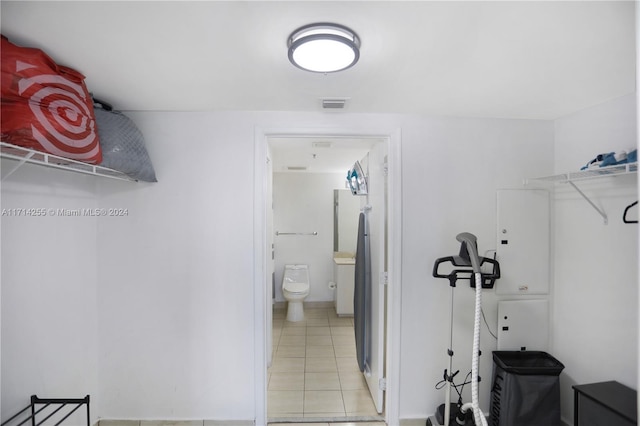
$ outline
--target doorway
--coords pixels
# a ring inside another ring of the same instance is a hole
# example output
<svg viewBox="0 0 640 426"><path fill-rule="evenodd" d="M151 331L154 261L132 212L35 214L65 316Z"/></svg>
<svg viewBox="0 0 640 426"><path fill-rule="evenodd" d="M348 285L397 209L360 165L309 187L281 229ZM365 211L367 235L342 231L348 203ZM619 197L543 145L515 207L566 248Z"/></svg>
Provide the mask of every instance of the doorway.
<svg viewBox="0 0 640 426"><path fill-rule="evenodd" d="M374 399L377 412L388 422L397 418L398 399L397 394L399 338L400 217L399 148L399 131L373 134L345 132L340 136L318 132L272 132L256 129L256 295L256 317L255 335L258 354L256 361L256 420L259 425L267 422L269 373L267 367L272 363L273 334L273 300L281 275L275 266L278 253L274 254L276 232L307 234L296 238L314 239L314 229L274 229L271 208L273 177L272 171L282 170L272 151L274 145L293 142L301 139L309 144L320 142L313 147L316 151L314 160L324 161L322 150L332 146L371 152L373 146L377 146L375 159L368 165L370 173L383 173L388 184L378 187L378 194L386 194L381 208L376 208L378 220L373 223L381 230L376 234L387 237L383 249L377 252L387 255L388 262L379 263L381 272L372 287L376 295L372 300L375 312L373 316L371 355L366 369L362 376ZM344 325L350 319L339 318L332 307L333 302L316 291L315 297L319 303L309 303L310 322L327 321L318 317L329 315L328 319L336 324ZM299 420L313 421L314 417L311 412L308 417L303 415ZM291 163L286 167L303 168L302 163ZM360 159L356 157L347 158L347 165ZM340 168L345 177L348 168L341 164ZM382 212L388 220L379 221ZM276 311L276 316L282 316L282 311ZM299 335L301 330L289 330ZM347 327L335 331L346 332ZM317 346L314 350L327 350ZM366 198L375 203L381 201ZM341 416L338 420L350 420ZM285 348L294 352L299 349ZM334 247L332 240L329 251ZM309 150L308 155L315 154ZM386 164L383 159L389 158ZM321 331L315 328L314 333ZM332 238L333 229L329 233Z"/></svg>

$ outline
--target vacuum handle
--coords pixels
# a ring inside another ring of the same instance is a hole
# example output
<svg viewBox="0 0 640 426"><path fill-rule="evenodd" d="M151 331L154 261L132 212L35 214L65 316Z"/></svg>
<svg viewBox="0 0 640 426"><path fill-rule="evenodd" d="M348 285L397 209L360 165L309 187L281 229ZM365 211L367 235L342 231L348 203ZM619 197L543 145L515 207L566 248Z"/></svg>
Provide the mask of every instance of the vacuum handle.
<svg viewBox="0 0 640 426"><path fill-rule="evenodd" d="M476 236L468 232L464 232L457 235L456 239L463 244L463 246L466 250L469 256L471 264L473 268L474 272L481 272L480 267L480 262L477 249L477 240ZM462 252L462 246L461 248L461 254Z"/></svg>

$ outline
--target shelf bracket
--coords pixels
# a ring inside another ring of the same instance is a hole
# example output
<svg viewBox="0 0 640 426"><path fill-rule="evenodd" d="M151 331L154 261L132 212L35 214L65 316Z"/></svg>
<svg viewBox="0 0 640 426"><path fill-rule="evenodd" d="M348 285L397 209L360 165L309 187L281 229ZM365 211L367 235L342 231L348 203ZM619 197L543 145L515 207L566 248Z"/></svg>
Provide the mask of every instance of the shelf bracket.
<svg viewBox="0 0 640 426"><path fill-rule="evenodd" d="M22 166L35 154L34 152L30 152L17 163L4 177L2 177L1 181L5 180Z"/></svg>
<svg viewBox="0 0 640 426"><path fill-rule="evenodd" d="M608 223L608 219L606 213L603 211L597 206L577 187L573 181L569 180L567 181L588 203L603 217L604 223L606 226Z"/></svg>

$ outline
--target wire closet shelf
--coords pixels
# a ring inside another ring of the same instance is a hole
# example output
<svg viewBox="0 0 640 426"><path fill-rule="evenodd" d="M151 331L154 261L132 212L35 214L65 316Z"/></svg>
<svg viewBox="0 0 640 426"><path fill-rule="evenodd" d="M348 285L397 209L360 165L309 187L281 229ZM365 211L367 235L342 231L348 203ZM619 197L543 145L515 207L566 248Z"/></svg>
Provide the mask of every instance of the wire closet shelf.
<svg viewBox="0 0 640 426"><path fill-rule="evenodd" d="M637 172L637 168L638 162L629 163L598 168L587 169L583 170L570 172L550 176L529 178L524 183L535 181L553 183L569 183L573 181L581 181L590 179L624 175Z"/></svg>
<svg viewBox="0 0 640 426"><path fill-rule="evenodd" d="M592 208L598 212L603 219L605 225L608 224L608 218L606 212L600 207L595 204L575 183L602 178L622 176L637 173L638 162L632 163L628 163L597 168L597 167L583 170L564 173L550 176L531 178L525 179L524 184L527 185L533 182L545 183L556 184L554 183L564 184L568 184L572 187L590 204Z"/></svg>
<svg viewBox="0 0 640 426"><path fill-rule="evenodd" d="M18 161L15 166L2 176L3 181L26 163L32 164L79 173L115 179L136 182L124 173L108 168L90 164L51 154L23 147L18 146L4 142L0 142L0 158Z"/></svg>

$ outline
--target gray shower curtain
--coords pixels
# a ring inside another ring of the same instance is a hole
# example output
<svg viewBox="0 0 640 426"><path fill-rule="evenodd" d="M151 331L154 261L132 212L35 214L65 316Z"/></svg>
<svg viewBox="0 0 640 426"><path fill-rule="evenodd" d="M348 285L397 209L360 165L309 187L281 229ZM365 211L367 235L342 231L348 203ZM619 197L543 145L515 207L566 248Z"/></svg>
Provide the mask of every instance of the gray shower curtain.
<svg viewBox="0 0 640 426"><path fill-rule="evenodd" d="M370 294L371 282L370 263L369 246L366 225L366 217L364 213L360 213L359 219L355 265L354 300L354 324L356 344L356 355L360 371L364 372L369 357L370 335L369 321L370 311Z"/></svg>

